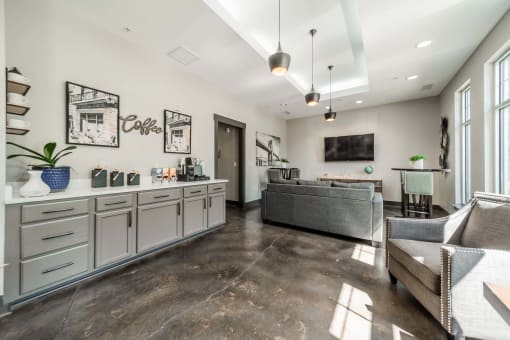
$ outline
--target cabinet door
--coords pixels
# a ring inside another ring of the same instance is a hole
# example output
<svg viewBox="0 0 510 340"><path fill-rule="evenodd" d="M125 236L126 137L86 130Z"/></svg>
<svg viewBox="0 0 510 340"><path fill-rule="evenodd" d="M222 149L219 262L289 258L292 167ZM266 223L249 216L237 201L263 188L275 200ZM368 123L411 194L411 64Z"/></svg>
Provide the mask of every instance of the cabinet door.
<svg viewBox="0 0 510 340"><path fill-rule="evenodd" d="M138 207L137 240L137 252L139 252L168 243L182 237L181 200L147 205Z"/></svg>
<svg viewBox="0 0 510 340"><path fill-rule="evenodd" d="M132 209L124 209L114 211L96 214L95 243L95 268L106 265L131 257L132 252L132 233L131 228L133 220L132 213Z"/></svg>
<svg viewBox="0 0 510 340"><path fill-rule="evenodd" d="M226 221L225 203L226 197L224 191L223 193L213 194L208 196L208 227L213 227L224 224Z"/></svg>
<svg viewBox="0 0 510 340"><path fill-rule="evenodd" d="M184 231L184 236L190 235L198 232L203 230L207 228L207 200L206 196L198 196L196 197L188 198L184 199L184 205L183 209L184 217L183 227Z"/></svg>

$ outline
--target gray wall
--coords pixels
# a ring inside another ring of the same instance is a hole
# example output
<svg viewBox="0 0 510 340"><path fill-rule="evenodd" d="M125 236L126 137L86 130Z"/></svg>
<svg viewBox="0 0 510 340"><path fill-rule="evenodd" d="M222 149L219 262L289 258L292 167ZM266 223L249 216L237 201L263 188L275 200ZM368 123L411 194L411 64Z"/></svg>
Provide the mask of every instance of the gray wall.
<svg viewBox="0 0 510 340"><path fill-rule="evenodd" d="M440 96L440 106L441 114L449 118L449 131L451 138L450 156L449 161L453 170L451 175L441 181L440 202L442 206L451 210L451 203L460 201L454 190L461 185L455 185L455 181L460 181L457 171L459 167L457 166L460 157L458 135L459 124L456 112L456 91L470 79L471 85L471 106L472 126L471 130L472 160L471 165L472 171L471 182L473 191L495 191L494 146L494 125L493 95L491 91L485 92L492 87L493 72L492 59L495 55L499 55L505 47L510 49L510 12L507 13L484 40L442 92Z"/></svg>
<svg viewBox="0 0 510 340"><path fill-rule="evenodd" d="M5 136L6 138L5 129L5 121L6 117L5 112L5 96L0 95L0 106L2 109L0 115L0 183L5 183ZM0 194L0 296L3 296L3 275L4 271L1 265L4 264L4 250L5 224L4 187L1 185ZM0 0L0 68L2 71L5 67L5 29L4 0ZM0 80L0 93L5 93L5 73L1 71Z"/></svg>
<svg viewBox="0 0 510 340"><path fill-rule="evenodd" d="M264 175L264 169L255 167L255 134L256 130L282 137L282 150L285 150L285 121L260 111L246 102L187 72L185 68L164 55L150 55L122 38L90 25L73 14L64 10L63 1L49 0L45 1L15 0L6 2L7 62L9 66L18 66L22 72L32 80L32 88L28 96L32 108L25 118L32 123L32 130L25 136L8 139L28 146L40 148L48 141L56 141L61 147L65 142L65 81L71 81L120 95L121 115L137 114L143 119L149 117L156 118L162 127L163 109L177 109L192 116L192 155L205 160L204 172L213 176L214 166L214 129L213 114L217 113L246 123L246 201L260 198L260 180ZM147 176L152 166L176 166L180 155L163 153L163 134L145 136L135 133L125 134L121 132L120 149L85 146L80 147L65 162L76 170L75 178L88 178L90 169L100 162L106 163L109 168L137 169ZM17 180L24 172L26 161L14 160L8 162L7 175L9 181Z"/></svg>
<svg viewBox="0 0 510 340"><path fill-rule="evenodd" d="M374 172L370 177L382 179L384 188L384 199L391 201L400 201L400 181L398 173L390 169L393 167L408 166L408 159L412 154L421 153L428 157L424 165L428 167L438 167L440 126L439 103L439 97L434 97L425 99L421 99L338 113L335 122L326 122L322 116L290 120L287 126L287 154L292 167L302 168L302 178L312 179L325 174L333 175L366 176L363 171L364 167L368 164L373 164ZM375 162L324 162L324 137L356 134L375 133Z"/></svg>

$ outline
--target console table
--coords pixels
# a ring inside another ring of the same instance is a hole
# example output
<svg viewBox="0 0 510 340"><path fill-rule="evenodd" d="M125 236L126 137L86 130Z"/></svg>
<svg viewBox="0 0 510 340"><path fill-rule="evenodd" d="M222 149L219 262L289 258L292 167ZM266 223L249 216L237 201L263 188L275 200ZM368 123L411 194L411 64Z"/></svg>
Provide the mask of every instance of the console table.
<svg viewBox="0 0 510 340"><path fill-rule="evenodd" d="M349 183L373 183L374 185L375 192L383 193L383 183L382 179L361 178L349 177L337 176L333 176L335 177L319 177L318 180L321 181L331 181Z"/></svg>

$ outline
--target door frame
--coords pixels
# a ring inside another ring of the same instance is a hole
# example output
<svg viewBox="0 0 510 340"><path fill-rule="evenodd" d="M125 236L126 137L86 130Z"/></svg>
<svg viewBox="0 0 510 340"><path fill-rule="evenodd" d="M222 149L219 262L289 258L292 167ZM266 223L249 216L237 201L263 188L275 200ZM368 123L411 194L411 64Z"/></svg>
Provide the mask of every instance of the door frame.
<svg viewBox="0 0 510 340"><path fill-rule="evenodd" d="M239 200L238 205L243 208L245 207L245 158L246 124L242 122L232 119L216 114L214 114L214 177L217 178L218 170L218 137L219 123L221 123L235 127L239 128L240 132L239 137L239 164L238 168L239 184L239 194L238 192Z"/></svg>

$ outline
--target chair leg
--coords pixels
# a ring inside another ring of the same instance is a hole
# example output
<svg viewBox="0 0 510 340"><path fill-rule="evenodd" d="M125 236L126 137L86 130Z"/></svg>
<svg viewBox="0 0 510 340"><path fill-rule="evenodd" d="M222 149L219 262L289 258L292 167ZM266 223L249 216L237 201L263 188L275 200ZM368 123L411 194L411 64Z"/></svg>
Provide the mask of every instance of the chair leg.
<svg viewBox="0 0 510 340"><path fill-rule="evenodd" d="M397 279L392 273L388 271L389 276L391 284L394 285L396 285L398 280Z"/></svg>
<svg viewBox="0 0 510 340"><path fill-rule="evenodd" d="M429 215L428 213L428 218L432 218L433 210L433 201L432 196L428 196L428 210L427 208Z"/></svg>

